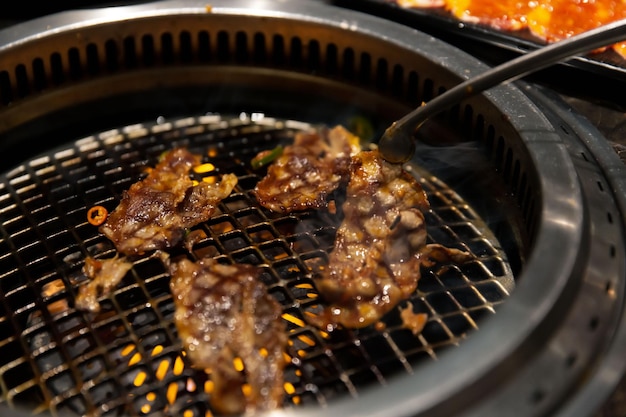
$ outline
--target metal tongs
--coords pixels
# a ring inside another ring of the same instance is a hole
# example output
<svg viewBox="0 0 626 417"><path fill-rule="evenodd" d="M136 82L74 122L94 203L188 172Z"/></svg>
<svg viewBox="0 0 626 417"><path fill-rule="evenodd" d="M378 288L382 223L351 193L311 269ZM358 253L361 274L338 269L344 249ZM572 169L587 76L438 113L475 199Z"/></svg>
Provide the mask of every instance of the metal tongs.
<svg viewBox="0 0 626 417"><path fill-rule="evenodd" d="M511 82L524 76L579 54L592 51L598 48L611 45L615 43L626 39L626 18L548 45L497 66L487 71L461 83L412 111L389 126L381 138L378 145L382 157L390 163L403 163L409 161L413 156L416 149L414 132L430 117L453 106L461 101L505 82Z"/></svg>

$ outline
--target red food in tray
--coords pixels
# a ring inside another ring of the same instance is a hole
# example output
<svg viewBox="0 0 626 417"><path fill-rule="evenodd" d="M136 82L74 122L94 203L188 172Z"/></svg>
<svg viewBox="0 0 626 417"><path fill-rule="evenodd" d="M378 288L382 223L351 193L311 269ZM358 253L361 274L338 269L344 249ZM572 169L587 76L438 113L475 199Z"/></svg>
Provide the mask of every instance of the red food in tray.
<svg viewBox="0 0 626 417"><path fill-rule="evenodd" d="M626 4L618 0L533 0L529 1L511 0L503 0L495 2L490 0L437 0L429 3L422 0L392 0L401 7L421 9L427 7L444 9L456 18L464 22L487 26L496 30L506 32L527 31L539 40L550 43L555 42L621 19L626 18ZM610 46L615 52L626 58L626 42L620 42ZM602 52L605 48L595 52Z"/></svg>

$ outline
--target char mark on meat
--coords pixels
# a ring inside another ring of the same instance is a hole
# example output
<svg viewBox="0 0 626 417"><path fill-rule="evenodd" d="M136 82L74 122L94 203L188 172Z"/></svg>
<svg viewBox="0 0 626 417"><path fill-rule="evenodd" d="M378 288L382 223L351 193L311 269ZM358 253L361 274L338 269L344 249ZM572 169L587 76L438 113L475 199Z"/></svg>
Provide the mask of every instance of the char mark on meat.
<svg viewBox="0 0 626 417"><path fill-rule="evenodd" d="M284 352L288 341L285 324L281 317L282 307L267 291L266 287L259 279L259 268L248 264L223 265L212 259L203 259L195 263L187 259L172 263L170 267L172 278L170 286L173 294L176 308L174 318L182 343L194 366L200 369L208 369L215 387L210 400L213 408L219 412L228 414L275 409L282 405L283 387ZM244 368L243 373L235 368L233 363L237 358L241 359ZM251 389L245 395L242 389L245 383Z"/></svg>
<svg viewBox="0 0 626 417"><path fill-rule="evenodd" d="M133 184L124 194L117 208L113 211L99 230L114 243L118 252L127 255L141 255L148 251L174 247L183 240L187 229L209 219L215 211L219 202L230 194L237 183L237 177L231 173L223 175L221 182L213 184L206 182L195 183L189 176L190 169L200 164L201 157L183 148L176 148L166 153L154 169L150 171L146 178Z"/></svg>
<svg viewBox="0 0 626 417"><path fill-rule="evenodd" d="M359 138L352 134L340 125L329 130L324 128L314 132L300 132L296 134L293 144L286 146L282 154L270 165L266 176L260 180L255 188L254 193L260 205L276 212L284 213L326 207L330 196L347 178L351 156L360 151Z"/></svg>
<svg viewBox="0 0 626 417"><path fill-rule="evenodd" d="M383 160L378 151L363 151L351 159L350 180L347 186L346 199L342 207L345 216L337 232L334 248L330 254L328 266L317 280L316 286L328 305L321 314L311 319L315 325L330 330L339 325L350 328L360 328L377 322L388 312L415 292L420 276L420 267L436 261L454 260L461 261L469 259L468 253L434 244L427 244L427 233L423 211L430 210L427 197L419 182L399 165L389 163Z"/></svg>

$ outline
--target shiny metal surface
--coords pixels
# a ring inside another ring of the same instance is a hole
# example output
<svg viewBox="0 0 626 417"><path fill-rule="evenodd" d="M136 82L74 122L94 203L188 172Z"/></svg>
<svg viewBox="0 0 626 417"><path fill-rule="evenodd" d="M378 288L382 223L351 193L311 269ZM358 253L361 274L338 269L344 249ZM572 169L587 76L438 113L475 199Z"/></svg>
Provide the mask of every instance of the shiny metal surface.
<svg viewBox="0 0 626 417"><path fill-rule="evenodd" d="M430 117L455 105L462 100L483 92L501 83L508 83L559 62L583 53L607 46L624 39L626 26L626 19L574 36L533 51L494 67L484 73L469 79L455 86L428 102L423 104L391 125L379 140L379 149L387 161L394 163L403 163L409 161L415 151L413 133L423 125Z"/></svg>
<svg viewBox="0 0 626 417"><path fill-rule="evenodd" d="M64 13L27 22L0 32L0 129L3 153L15 150L22 141L42 137L49 131L75 130L84 120L88 128L108 119L114 123L136 111L164 111L163 98L168 97L174 114L188 109L210 111L216 108L257 107L279 116L318 119L321 102L335 103L321 117L327 123L333 111L343 107L371 115L380 129L420 102L488 68L467 54L423 33L373 17L310 1L219 1L207 3L196 1L167 1L146 5ZM452 119L458 120L470 143L479 147L493 166L492 171L521 210L519 221L529 238L527 246L522 245L514 292L494 315L481 321L479 331L469 333L458 347L444 351L437 361L424 362L410 375L399 375L381 386L338 397L326 403L276 411L271 415L470 416L497 409L500 416L523 407L526 415L549 415L568 401L570 394L584 393L587 376L607 370L602 363L603 353L609 351L623 306L624 264L614 255L623 251L624 215L601 171L589 184L581 184L580 171L597 169L592 155L571 151L568 141L576 141L575 134L563 135L564 124L555 124L517 86L501 86L465 102L450 112ZM440 155L457 155L464 143L442 144L437 136L427 150ZM617 379L602 373L605 386L588 390L599 402ZM246 89L246 96L211 95L223 86ZM607 204L609 214L587 211L595 199ZM611 354L611 370L624 369L624 361ZM467 177L475 179L472 165L461 167ZM207 93L198 101L184 91ZM423 164L418 152L413 163ZM205 60L202 51L214 53ZM33 145L44 146L44 142L32 140ZM598 236L599 229L612 231ZM199 41L209 34L206 45ZM60 136L48 135L51 142ZM281 39L282 50L274 40Z"/></svg>

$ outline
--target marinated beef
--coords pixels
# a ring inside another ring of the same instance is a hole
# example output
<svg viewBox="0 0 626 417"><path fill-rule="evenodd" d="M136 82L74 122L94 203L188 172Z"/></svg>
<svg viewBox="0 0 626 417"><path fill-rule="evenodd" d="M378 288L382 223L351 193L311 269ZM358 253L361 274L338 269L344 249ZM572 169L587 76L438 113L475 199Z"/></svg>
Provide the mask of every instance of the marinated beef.
<svg viewBox="0 0 626 417"><path fill-rule="evenodd" d="M328 265L317 280L316 286L328 305L322 313L312 318L314 324L330 331L339 325L351 328L360 328L377 322L400 302L408 298L415 292L420 276L420 267L438 261L463 261L469 259L469 254L457 249L447 248L437 244L427 244L427 233L423 211L430 209L427 197L419 182L399 165L386 162L377 151L362 151L352 159L346 199L342 207L344 218L336 234L335 245L329 257Z"/></svg>
<svg viewBox="0 0 626 417"><path fill-rule="evenodd" d="M283 387L284 352L288 339L285 324L281 317L282 307L267 291L266 287L259 279L259 268L248 264L223 265L212 259L203 259L196 262L184 259L177 262L172 262L170 268L172 279L170 285L176 308L174 317L181 341L193 365L200 369L207 369L214 384L214 388L210 401L213 408L219 412L230 414L274 409L282 405ZM234 360L240 360L244 370L236 369ZM250 388L245 394L241 388L245 385Z"/></svg>
<svg viewBox="0 0 626 417"><path fill-rule="evenodd" d="M131 268L133 264L125 259L115 256L114 258L102 259L97 259L90 257L86 257L82 272L91 280L79 288L79 292L75 300L75 308L96 313L100 311L100 305L98 302L98 297L104 294L108 294L111 290L117 286Z"/></svg>
<svg viewBox="0 0 626 417"><path fill-rule="evenodd" d="M105 223L98 229L114 243L118 252L127 255L141 255L148 251L174 247L183 240L187 229L209 219L214 213L219 202L230 194L237 183L237 177L232 174L225 174L219 183L195 182L189 177L190 169L200 164L200 156L193 154L184 148L177 148L165 153L155 168L150 171L146 178L133 184L124 194L118 206L108 217Z"/></svg>
<svg viewBox="0 0 626 417"><path fill-rule="evenodd" d="M325 129L312 132L300 132L296 134L293 144L286 146L283 152L269 167L266 175L257 183L254 192L259 204L275 212L284 213L309 209L322 208L327 206L329 196L343 183L347 180L348 170L351 157L360 150L358 138L341 126L337 126L329 130Z"/></svg>

